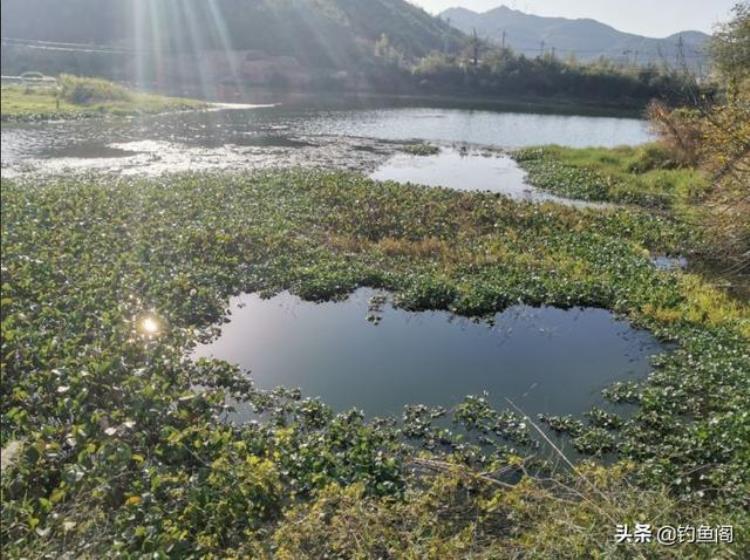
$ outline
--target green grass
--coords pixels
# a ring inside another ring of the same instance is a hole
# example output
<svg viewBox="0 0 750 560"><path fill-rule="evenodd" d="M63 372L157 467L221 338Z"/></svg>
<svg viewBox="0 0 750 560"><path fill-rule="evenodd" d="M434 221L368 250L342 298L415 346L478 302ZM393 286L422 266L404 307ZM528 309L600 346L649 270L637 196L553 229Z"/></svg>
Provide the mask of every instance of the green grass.
<svg viewBox="0 0 750 560"><path fill-rule="evenodd" d="M715 225L718 220L726 219L711 206L711 183L707 172L691 167L685 167L672 160L668 151L657 143L636 147L598 148L570 148L558 146L543 146L519 150L512 154L527 172L529 182L542 189L570 198L638 206L688 224L697 232L701 231L707 242L700 249L689 255L691 270L698 271L708 280L718 285L729 285L735 297L746 301L750 286L747 275L732 273L735 262L727 258L726 249L716 238Z"/></svg>
<svg viewBox="0 0 750 560"><path fill-rule="evenodd" d="M553 204L533 205L485 194L375 182L354 174L293 170L246 174L193 174L150 179L56 178L46 181L2 181L2 439L23 442L19 455L2 473L2 543L8 557L273 557L414 557L631 558L640 549L612 546L615 523L650 521L668 524L735 523L736 545L716 547L643 548L647 557L743 557L750 549L745 497L750 486L750 310L691 274L658 271L650 264L649 252L690 252L702 243L688 227L638 210L582 211ZM407 409L404 423L367 422L355 411L335 415L327 405L289 391L260 392L230 363L186 360L190 347L223 318L229 296L242 290L270 294L286 289L313 301L342 298L360 285L392 290L399 305L411 309L439 308L479 317L519 302L560 306L591 305L613 310L675 345L642 384L612 387L610 397L639 404L632 417L617 423L595 411L573 426L584 450L596 451L605 433L622 463L566 473L527 457L530 425L513 411L493 411L482 397L469 397L451 413L457 425L487 436L482 449L433 424L429 408ZM219 422L227 394L267 411L259 423L235 426ZM493 472L518 472L524 482L508 488ZM145 316L161 325L157 335L145 334L140 327Z"/></svg>
<svg viewBox="0 0 750 560"><path fill-rule="evenodd" d="M705 194L708 184L707 178L698 170L686 168L678 168L656 144L651 144L640 147L598 148L581 149L556 146L549 146L519 150L513 155L524 169L528 171L530 182L536 186L562 196L593 201L602 201L631 204L660 209L686 208Z"/></svg>
<svg viewBox="0 0 750 560"><path fill-rule="evenodd" d="M400 150L408 154L418 156L427 156L436 155L440 153L440 147L438 146L426 143L417 143L413 144L409 144L402 147Z"/></svg>
<svg viewBox="0 0 750 560"><path fill-rule="evenodd" d="M206 103L194 100L170 97L134 91L105 80L64 75L59 78L59 89L54 87L10 85L2 87L0 120L13 121L81 118L108 115L132 115L204 108Z"/></svg>

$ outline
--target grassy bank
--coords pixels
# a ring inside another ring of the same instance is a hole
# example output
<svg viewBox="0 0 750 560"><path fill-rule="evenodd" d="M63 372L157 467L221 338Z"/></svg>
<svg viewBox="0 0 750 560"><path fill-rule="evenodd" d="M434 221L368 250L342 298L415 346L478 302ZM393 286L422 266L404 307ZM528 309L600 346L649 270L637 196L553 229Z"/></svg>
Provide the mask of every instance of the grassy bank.
<svg viewBox="0 0 750 560"><path fill-rule="evenodd" d="M376 183L357 175L299 170L240 175L215 174L172 176L158 179L58 178L41 184L2 181L2 370L2 439L22 443L15 459L3 472L2 543L8 556L177 557L541 558L742 557L750 552L747 494L750 489L750 309L709 286L697 275L656 270L649 254L690 252L702 244L689 227L638 210L582 211L552 204L526 205L487 194ZM612 309L675 345L643 383L611 386L608 398L640 405L632 418L607 419L595 411L581 419L546 418L545 429L567 430L582 453L616 452L615 465L556 468L532 457L531 424L516 411L494 411L482 397L468 398L450 413L457 425L482 434L488 442L482 449L434 425L429 408L407 408L402 422L367 422L355 411L336 415L322 402L302 398L293 391L259 392L229 363L185 359L191 344L214 333L212 325L223 317L229 295L241 291L276 292L287 289L307 299L326 300L345 296L359 285L392 290L399 305L409 309L449 309L465 315L487 315L520 301L561 306L588 305ZM734 524L734 545L614 545L615 524ZM227 393L267 412L261 422L236 427L219 422Z"/></svg>
<svg viewBox="0 0 750 560"><path fill-rule="evenodd" d="M206 104L199 101L158 95L135 91L101 79L85 78L64 75L59 78L56 86L26 85L3 85L1 92L1 109L0 118L4 121L19 121L81 118L108 115L123 116L203 108Z"/></svg>
<svg viewBox="0 0 750 560"><path fill-rule="evenodd" d="M694 205L707 191L709 180L702 172L692 168L683 168L670 159L670 155L656 143L638 147L600 148L587 148L581 149L558 146L549 146L518 150L513 156L529 174L529 181L536 186L562 196L586 200L633 204L658 209L685 210Z"/></svg>
<svg viewBox="0 0 750 560"><path fill-rule="evenodd" d="M741 195L734 204L729 203L719 206L716 202L716 188L712 189L710 171L676 161L672 152L657 142L638 147L598 148L577 149L558 146L547 146L518 150L512 155L528 173L529 183L562 196L587 200L639 206L646 210L664 215L688 225L705 238L702 246L696 246L690 260L691 269L699 271L717 285L723 285L739 298L746 300L750 294L750 278L737 267L735 254L734 259L728 255L721 236L716 236L723 226L741 228L745 220ZM742 252L736 248L735 253Z"/></svg>

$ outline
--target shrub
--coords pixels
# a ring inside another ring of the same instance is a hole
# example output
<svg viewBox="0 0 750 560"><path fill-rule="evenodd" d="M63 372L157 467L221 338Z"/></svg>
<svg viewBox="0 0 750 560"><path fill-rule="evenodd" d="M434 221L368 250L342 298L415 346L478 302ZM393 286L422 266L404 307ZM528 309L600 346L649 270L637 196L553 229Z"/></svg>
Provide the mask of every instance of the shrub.
<svg viewBox="0 0 750 560"><path fill-rule="evenodd" d="M697 164L699 160L702 135L700 119L696 111L689 109L670 110L665 104L654 100L649 105L646 113L652 128L659 137L664 147L680 165L693 166Z"/></svg>
<svg viewBox="0 0 750 560"><path fill-rule="evenodd" d="M648 143L638 150L637 158L629 167L629 171L636 173L644 173L652 170L661 169L672 169L680 167L680 162L675 159L670 151L663 145L656 143Z"/></svg>
<svg viewBox="0 0 750 560"><path fill-rule="evenodd" d="M60 80L62 88L62 97L66 100L74 104L82 105L98 103L110 101L128 101L132 100L132 94L125 88L114 83L102 79L78 77L70 75L61 75Z"/></svg>

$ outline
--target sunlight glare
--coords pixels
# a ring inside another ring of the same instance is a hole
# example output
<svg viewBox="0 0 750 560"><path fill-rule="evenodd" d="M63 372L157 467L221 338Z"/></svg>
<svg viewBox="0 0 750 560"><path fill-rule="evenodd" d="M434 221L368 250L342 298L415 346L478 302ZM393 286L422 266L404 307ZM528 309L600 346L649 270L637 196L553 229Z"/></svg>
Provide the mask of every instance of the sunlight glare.
<svg viewBox="0 0 750 560"><path fill-rule="evenodd" d="M147 316L140 321L139 330L144 334L150 336L154 336L160 333L161 328L159 321L155 317L151 316Z"/></svg>
<svg viewBox="0 0 750 560"><path fill-rule="evenodd" d="M164 2L153 2L149 0L135 0L132 10L135 60L135 79L141 86L151 84L159 88L171 88L178 91L195 81L204 99L210 99L220 93L222 84L231 82L242 98L245 91L239 57L232 42L225 18L220 7L212 0L205 3L176 1Z"/></svg>

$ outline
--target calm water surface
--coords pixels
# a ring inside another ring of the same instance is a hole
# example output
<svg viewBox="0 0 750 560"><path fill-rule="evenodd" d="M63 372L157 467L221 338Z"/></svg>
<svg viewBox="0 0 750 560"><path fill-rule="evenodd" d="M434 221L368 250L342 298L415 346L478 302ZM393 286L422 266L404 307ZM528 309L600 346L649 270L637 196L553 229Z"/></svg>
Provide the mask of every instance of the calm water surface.
<svg viewBox="0 0 750 560"><path fill-rule="evenodd" d="M379 326L367 321L369 290L359 290L346 302L318 304L302 302L286 293L267 301L251 294L232 300L233 319L214 343L197 348L194 356L215 356L247 367L260 387L300 387L307 396L318 396L338 410L358 406L371 415L398 414L405 403L451 406L467 394L488 391L496 404L504 406L504 398L511 398L528 413L577 414L601 402L600 390L615 380L643 377L649 370L649 356L663 349L650 334L633 329L604 310L515 307L497 315L494 328L439 312L413 313L386 307ZM571 146L639 144L650 139L644 122L636 119L414 107L322 108L287 106L224 109L132 118L85 119L81 121L2 125L2 175L97 170L119 173L160 173L200 169L247 168L304 164L373 172L372 177L465 189L491 190L530 200L552 199L525 184L523 172L506 156L468 154L451 144L508 148L554 143ZM421 158L398 153L393 141L429 141L444 145L440 155Z"/></svg>
<svg viewBox="0 0 750 560"><path fill-rule="evenodd" d="M513 199L534 202L553 201L563 204L581 207L606 208L612 205L563 198L555 196L538 189L527 183L527 174L510 156L492 151L482 152L476 149L449 147L443 147L439 154L423 156L400 153L392 156L374 170L369 176L380 181L391 180L403 183L410 183L469 191L488 191L503 194Z"/></svg>
<svg viewBox="0 0 750 560"><path fill-rule="evenodd" d="M369 176L377 180L392 180L400 182L409 182L431 186L445 186L460 190L483 190L498 191L500 184L506 193L521 198L532 192L531 187L525 181L526 175L509 156L490 152L486 154L451 147L442 149L439 154L423 156L400 153L390 158Z"/></svg>
<svg viewBox="0 0 750 560"><path fill-rule="evenodd" d="M157 173L211 168L280 165L306 163L348 168L347 160L365 156L352 139L363 138L385 142L419 140L449 143L456 142L510 148L552 143L571 146L639 144L650 139L645 123L639 119L469 110L402 107L368 109L320 109L295 106L258 106L253 108L238 108L126 118L113 118L3 125L2 136L2 163L5 174L34 164L46 171L84 170L131 171Z"/></svg>
<svg viewBox="0 0 750 560"><path fill-rule="evenodd" d="M511 148L545 144L558 144L576 147L597 146L637 145L648 141L651 137L645 122L639 119L488 111L457 109L402 108L365 111L336 111L320 113L299 123L307 133L328 134L341 134L372 137L395 140L420 139L435 141L469 143Z"/></svg>
<svg viewBox="0 0 750 560"><path fill-rule="evenodd" d="M583 412L595 404L603 404L600 391L614 381L645 377L649 369L649 357L664 349L648 332L634 329L605 310L515 306L496 316L496 324L478 323L443 312L409 312L385 306L380 325L367 322L368 300L374 292L362 288L344 302L316 303L304 302L286 292L265 301L256 295L244 295L231 300L232 320L222 327L222 334L215 342L197 347L194 357L217 357L246 367L260 388L301 387L305 396L318 396L339 411L356 406L371 415L399 414L406 403L453 406L466 395L488 391L494 404L506 407L505 397L513 400L528 413L573 414Z"/></svg>

